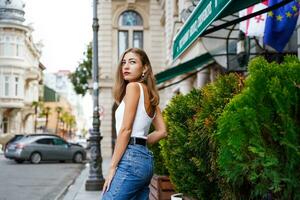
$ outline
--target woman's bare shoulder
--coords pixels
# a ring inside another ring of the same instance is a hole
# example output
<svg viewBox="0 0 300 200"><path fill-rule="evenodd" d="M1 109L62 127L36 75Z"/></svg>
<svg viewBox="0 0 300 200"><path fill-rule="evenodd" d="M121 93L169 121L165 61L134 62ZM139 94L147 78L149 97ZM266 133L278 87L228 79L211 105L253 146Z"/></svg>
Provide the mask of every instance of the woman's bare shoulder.
<svg viewBox="0 0 300 200"><path fill-rule="evenodd" d="M137 92L135 91L139 90L139 86L137 82L131 82L127 84L126 87L126 94L127 92L128 91L132 91Z"/></svg>
<svg viewBox="0 0 300 200"><path fill-rule="evenodd" d="M126 85L126 90L124 99L125 103L128 99L129 100L139 99L139 95L140 91L139 86L137 82L131 82Z"/></svg>

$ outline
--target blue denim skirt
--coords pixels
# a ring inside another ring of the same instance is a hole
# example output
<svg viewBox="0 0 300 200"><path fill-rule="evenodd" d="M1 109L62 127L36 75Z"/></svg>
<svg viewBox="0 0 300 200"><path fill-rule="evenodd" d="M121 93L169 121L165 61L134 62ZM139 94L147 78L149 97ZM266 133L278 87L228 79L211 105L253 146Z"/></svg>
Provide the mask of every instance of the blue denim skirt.
<svg viewBox="0 0 300 200"><path fill-rule="evenodd" d="M153 175L153 154L149 151L147 147L140 145L128 145L126 150L121 160L120 161L110 187L108 191L103 194L102 200L145 200L149 199L149 186L151 179Z"/></svg>

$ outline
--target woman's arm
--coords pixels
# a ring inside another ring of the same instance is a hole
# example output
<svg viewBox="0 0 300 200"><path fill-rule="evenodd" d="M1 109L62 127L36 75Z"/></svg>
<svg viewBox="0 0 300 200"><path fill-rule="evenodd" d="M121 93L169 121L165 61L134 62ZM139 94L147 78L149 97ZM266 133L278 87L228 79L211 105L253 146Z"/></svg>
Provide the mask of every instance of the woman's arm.
<svg viewBox="0 0 300 200"><path fill-rule="evenodd" d="M158 105L156 108L156 115L154 119L153 120L152 124L154 125L155 129L152 133L148 135L147 142L149 144L153 144L157 142L161 139L166 137L167 135L166 126L164 122L162 114L160 109Z"/></svg>
<svg viewBox="0 0 300 200"><path fill-rule="evenodd" d="M118 134L114 151L111 161L111 163L108 176L103 187L103 191L107 191L109 188L112 179L115 173L116 168L124 153L127 147L131 134L132 128L134 121L138 104L139 99L140 91L138 83L128 83L126 87L126 93L124 98L125 104L125 110L124 112L122 124L120 130Z"/></svg>

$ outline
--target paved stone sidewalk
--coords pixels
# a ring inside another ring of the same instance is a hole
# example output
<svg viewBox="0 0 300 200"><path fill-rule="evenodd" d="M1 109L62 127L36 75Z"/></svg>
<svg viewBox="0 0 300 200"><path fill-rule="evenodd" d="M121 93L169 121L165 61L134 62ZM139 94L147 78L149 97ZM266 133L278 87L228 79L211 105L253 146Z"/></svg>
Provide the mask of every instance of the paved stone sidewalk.
<svg viewBox="0 0 300 200"><path fill-rule="evenodd" d="M62 194L57 197L56 200L100 200L102 191L86 191L85 188L85 183L88 177L89 173L89 164L87 163L85 168L84 168L79 176L78 176L73 184L69 186L67 190ZM110 163L110 159L104 159L102 165L102 170L105 178L108 171L108 168Z"/></svg>

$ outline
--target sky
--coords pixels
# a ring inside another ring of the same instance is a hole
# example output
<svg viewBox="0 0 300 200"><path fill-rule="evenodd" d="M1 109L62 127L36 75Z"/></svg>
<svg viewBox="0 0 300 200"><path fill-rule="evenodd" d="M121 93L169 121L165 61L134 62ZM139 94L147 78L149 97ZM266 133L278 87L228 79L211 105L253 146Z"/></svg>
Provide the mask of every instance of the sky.
<svg viewBox="0 0 300 200"><path fill-rule="evenodd" d="M46 73L56 72L59 70L67 70L74 71L78 65L79 62L84 58L83 54L86 49L87 44L92 41L92 17L93 13L92 6L92 0L23 0L25 3L25 20L24 25L30 24L34 29L32 35L35 43L42 41L44 47L42 49L42 55L40 59L41 63L46 67ZM84 114L88 124L86 128L91 128L92 104L92 98L88 93L82 100L82 104L88 106L84 106Z"/></svg>
<svg viewBox="0 0 300 200"><path fill-rule="evenodd" d="M35 31L32 33L35 44L41 40L44 46L42 49L41 63L46 67L47 72L56 72L59 70L67 70L74 71L78 64L83 58L83 53L86 49L87 44L92 40L92 0L24 0L25 4L25 25L31 24Z"/></svg>

